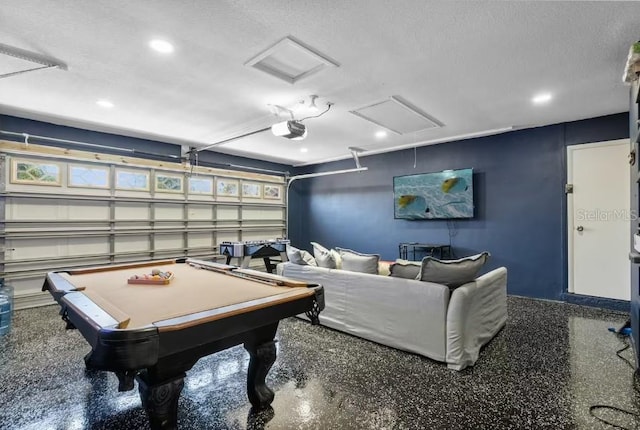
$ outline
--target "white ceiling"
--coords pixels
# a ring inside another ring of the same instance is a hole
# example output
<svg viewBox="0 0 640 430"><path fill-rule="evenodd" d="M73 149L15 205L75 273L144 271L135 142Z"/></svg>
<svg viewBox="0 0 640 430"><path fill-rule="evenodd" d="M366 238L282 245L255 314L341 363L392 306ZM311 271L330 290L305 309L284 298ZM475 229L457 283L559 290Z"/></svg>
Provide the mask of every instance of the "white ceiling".
<svg viewBox="0 0 640 430"><path fill-rule="evenodd" d="M0 43L52 57L68 65L69 71L51 69L31 72L0 79L0 113L91 129L200 147L269 126L280 119L269 110L268 103L289 107L312 94L319 95L318 106L334 103L330 111L320 118L306 120L308 136L304 141L292 141L264 132L216 146L216 151L296 165L350 157L349 147L358 147L372 153L476 135L618 113L628 110L628 89L620 80L630 44L639 39L640 2L488 2L352 0L142 1L2 0L0 7ZM291 84L244 64L289 34L339 64ZM441 123L442 127L379 139L373 136L381 128L348 112L398 95ZM161 55L147 48L151 38L163 38L173 43L176 49L172 55ZM552 92L553 100L545 106L532 105L531 98L542 91ZM17 60L0 54L0 74ZM96 100L106 98L116 105L111 110L96 106ZM296 119L309 114L305 111L296 114Z"/></svg>

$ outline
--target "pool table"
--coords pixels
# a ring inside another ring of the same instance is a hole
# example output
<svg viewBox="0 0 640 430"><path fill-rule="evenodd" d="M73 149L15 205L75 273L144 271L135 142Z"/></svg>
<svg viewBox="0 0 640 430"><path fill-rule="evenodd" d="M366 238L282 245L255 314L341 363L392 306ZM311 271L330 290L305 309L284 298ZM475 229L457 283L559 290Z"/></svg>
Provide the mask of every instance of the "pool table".
<svg viewBox="0 0 640 430"><path fill-rule="evenodd" d="M84 358L87 369L111 371L118 375L120 392L133 389L135 378L152 429L177 429L178 399L184 384L185 373L202 357L242 343L250 356L247 380L247 394L252 405L257 408L267 407L273 400L275 394L265 383L266 375L276 359L275 336L280 319L304 313L317 325L319 312L324 308L323 287L260 272L192 259L179 259L115 265L51 272L47 274L43 289L50 292L61 307L61 314L68 328L77 328L91 346L91 352ZM151 277L156 272L172 275L166 284L129 283L129 279Z"/></svg>

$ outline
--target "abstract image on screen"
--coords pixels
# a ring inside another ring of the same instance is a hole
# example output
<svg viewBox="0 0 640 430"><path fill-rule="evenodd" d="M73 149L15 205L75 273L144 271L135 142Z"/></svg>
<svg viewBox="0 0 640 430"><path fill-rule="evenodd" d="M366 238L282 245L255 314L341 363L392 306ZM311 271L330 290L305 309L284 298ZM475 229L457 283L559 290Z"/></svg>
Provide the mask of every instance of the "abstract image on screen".
<svg viewBox="0 0 640 430"><path fill-rule="evenodd" d="M394 177L394 217L400 219L439 219L472 218L474 214L473 193L473 169L461 169L459 170L447 170L440 172Z"/></svg>

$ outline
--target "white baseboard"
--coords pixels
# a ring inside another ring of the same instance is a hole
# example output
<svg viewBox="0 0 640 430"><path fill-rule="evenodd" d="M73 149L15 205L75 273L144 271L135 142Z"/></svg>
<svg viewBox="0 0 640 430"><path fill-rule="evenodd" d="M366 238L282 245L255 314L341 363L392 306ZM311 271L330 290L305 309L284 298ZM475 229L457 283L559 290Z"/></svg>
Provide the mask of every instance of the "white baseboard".
<svg viewBox="0 0 640 430"><path fill-rule="evenodd" d="M46 292L37 292L35 293L29 293L16 295L14 298L14 309L17 310L30 308L49 305L56 304L52 297L50 293Z"/></svg>

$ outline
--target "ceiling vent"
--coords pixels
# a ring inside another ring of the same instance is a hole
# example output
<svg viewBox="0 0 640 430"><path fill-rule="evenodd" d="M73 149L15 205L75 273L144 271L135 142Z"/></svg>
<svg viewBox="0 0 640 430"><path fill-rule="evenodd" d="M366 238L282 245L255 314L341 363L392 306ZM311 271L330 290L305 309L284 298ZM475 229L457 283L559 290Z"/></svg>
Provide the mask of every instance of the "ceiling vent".
<svg viewBox="0 0 640 430"><path fill-rule="evenodd" d="M338 64L309 46L288 36L278 42L245 63L245 65L251 66L261 71L276 77L289 83L294 84L300 80L315 74L327 67L340 67Z"/></svg>
<svg viewBox="0 0 640 430"><path fill-rule="evenodd" d="M400 135L429 129L443 127L442 123L423 112L398 96L391 96L390 98L349 112L353 114L377 125Z"/></svg>
<svg viewBox="0 0 640 430"><path fill-rule="evenodd" d="M4 58L2 62L2 67L0 67L0 78L4 78L41 69L55 68L67 70L67 65L59 61L40 54L0 43L0 54L8 56L13 58ZM36 68L33 64L37 64Z"/></svg>

